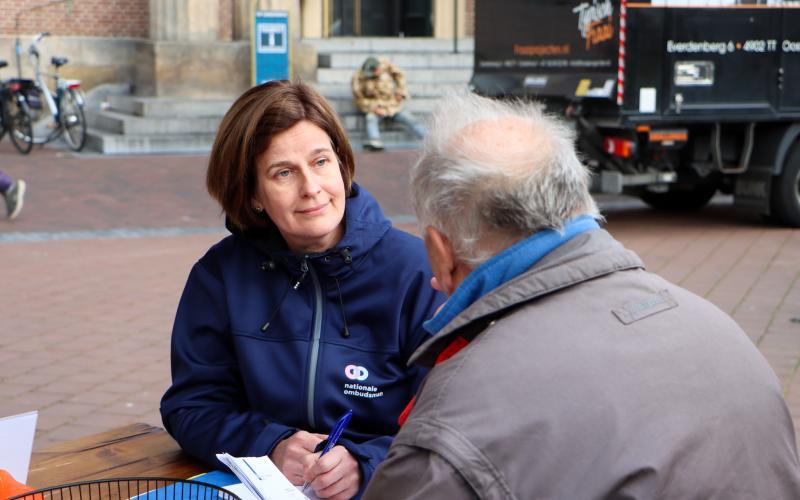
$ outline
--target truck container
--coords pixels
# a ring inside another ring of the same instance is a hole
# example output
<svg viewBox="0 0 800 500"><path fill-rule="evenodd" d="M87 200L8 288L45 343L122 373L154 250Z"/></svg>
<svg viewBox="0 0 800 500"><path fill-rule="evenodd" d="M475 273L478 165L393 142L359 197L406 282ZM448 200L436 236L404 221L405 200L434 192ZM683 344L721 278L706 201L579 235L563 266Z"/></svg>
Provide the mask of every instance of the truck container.
<svg viewBox="0 0 800 500"><path fill-rule="evenodd" d="M636 195L655 208L670 210L692 210L703 206L718 192L733 194L734 206L761 214L787 226L800 227L800 2L771 1L762 5L709 0L662 1L649 3L618 0L476 0L474 73L470 84L476 92L492 97L537 99L550 111L570 119L576 127L578 147L595 173L595 190Z"/></svg>

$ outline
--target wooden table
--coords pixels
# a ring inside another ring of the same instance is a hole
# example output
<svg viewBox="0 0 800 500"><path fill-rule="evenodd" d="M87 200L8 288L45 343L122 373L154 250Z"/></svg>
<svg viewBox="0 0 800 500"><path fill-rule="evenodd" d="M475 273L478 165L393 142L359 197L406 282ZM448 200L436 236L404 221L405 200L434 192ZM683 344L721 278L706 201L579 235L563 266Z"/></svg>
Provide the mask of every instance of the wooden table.
<svg viewBox="0 0 800 500"><path fill-rule="evenodd" d="M138 423L71 441L58 444L32 454L27 484L35 488L39 488L83 480L102 479L136 476L153 476L184 479L208 471L208 467L184 454L176 443L163 429L145 424Z"/></svg>

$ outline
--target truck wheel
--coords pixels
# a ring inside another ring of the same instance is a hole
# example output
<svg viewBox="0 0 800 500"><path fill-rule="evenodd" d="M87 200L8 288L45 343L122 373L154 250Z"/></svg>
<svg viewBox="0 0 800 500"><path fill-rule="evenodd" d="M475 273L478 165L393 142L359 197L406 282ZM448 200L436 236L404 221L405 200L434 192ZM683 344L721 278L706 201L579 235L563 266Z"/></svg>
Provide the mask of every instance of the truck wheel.
<svg viewBox="0 0 800 500"><path fill-rule="evenodd" d="M771 215L779 222L791 227L800 227L800 141L797 141L787 156L781 174L773 178L770 197Z"/></svg>
<svg viewBox="0 0 800 500"><path fill-rule="evenodd" d="M648 192L641 193L641 199L646 203L655 209L667 211L691 211L700 209L708 203L717 191L717 186L714 184L702 184L687 188L673 188L664 193Z"/></svg>

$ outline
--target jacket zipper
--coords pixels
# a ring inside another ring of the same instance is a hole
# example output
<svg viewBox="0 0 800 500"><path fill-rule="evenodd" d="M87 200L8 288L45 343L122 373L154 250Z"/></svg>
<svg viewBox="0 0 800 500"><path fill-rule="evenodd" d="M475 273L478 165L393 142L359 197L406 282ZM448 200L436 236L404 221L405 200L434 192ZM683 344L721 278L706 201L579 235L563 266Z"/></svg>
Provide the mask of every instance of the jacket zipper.
<svg viewBox="0 0 800 500"><path fill-rule="evenodd" d="M314 402L315 387L319 350L322 322L322 293L320 283L316 274L312 266L308 264L308 269L310 273L314 287L314 316L313 333L308 376L309 380L307 396L307 415L310 429L316 429L314 414Z"/></svg>

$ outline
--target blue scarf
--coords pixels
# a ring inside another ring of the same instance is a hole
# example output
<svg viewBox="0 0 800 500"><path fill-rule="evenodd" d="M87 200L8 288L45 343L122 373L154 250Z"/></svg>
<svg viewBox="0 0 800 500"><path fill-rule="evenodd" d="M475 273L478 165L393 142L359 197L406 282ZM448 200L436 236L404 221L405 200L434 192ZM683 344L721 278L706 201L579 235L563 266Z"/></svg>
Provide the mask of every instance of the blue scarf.
<svg viewBox="0 0 800 500"><path fill-rule="evenodd" d="M429 332L434 335L459 314L476 301L494 289L520 275L529 269L542 258L556 248L579 234L599 228L599 225L591 215L582 215L571 220L564 225L563 232L550 229L542 230L502 251L473 270L460 285L438 313L422 325Z"/></svg>

